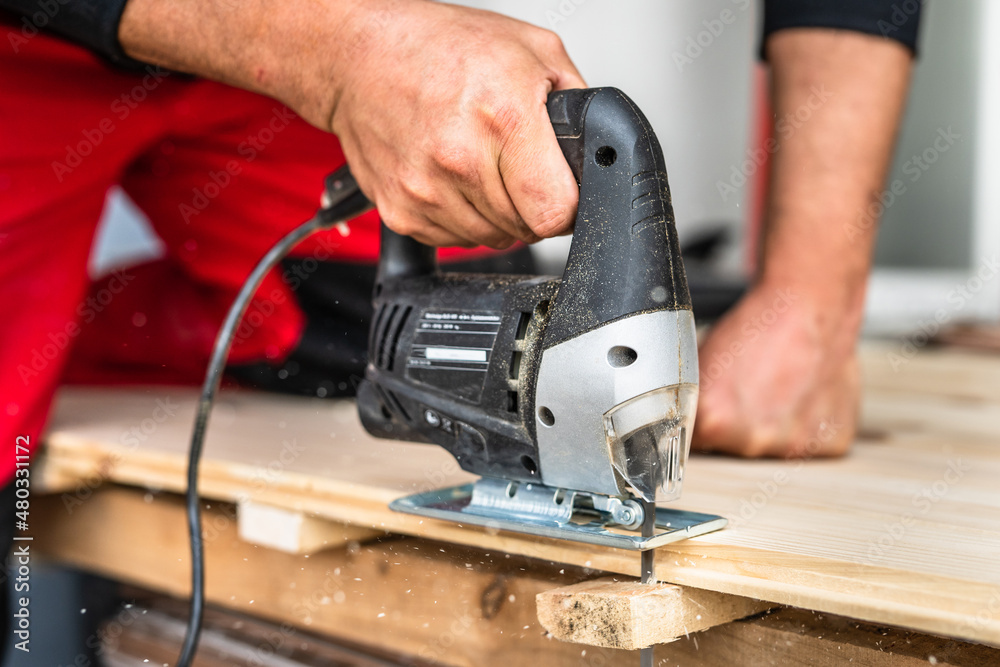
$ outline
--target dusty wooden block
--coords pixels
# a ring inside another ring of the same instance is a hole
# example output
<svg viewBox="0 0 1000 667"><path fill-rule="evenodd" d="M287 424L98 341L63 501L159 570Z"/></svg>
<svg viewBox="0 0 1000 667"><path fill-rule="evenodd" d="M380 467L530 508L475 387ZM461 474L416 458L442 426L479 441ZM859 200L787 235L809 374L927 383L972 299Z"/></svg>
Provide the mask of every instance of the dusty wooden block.
<svg viewBox="0 0 1000 667"><path fill-rule="evenodd" d="M351 542L361 542L385 534L374 530L309 516L292 510L249 501L238 504L238 533L241 540L253 544L295 554L309 554L325 549L341 547Z"/></svg>
<svg viewBox="0 0 1000 667"><path fill-rule="evenodd" d="M556 639L595 646L633 650L672 641L685 635L765 611L778 606L772 603L727 594L663 583L649 584L605 578L585 582L541 593L536 596L537 611L540 622Z"/></svg>

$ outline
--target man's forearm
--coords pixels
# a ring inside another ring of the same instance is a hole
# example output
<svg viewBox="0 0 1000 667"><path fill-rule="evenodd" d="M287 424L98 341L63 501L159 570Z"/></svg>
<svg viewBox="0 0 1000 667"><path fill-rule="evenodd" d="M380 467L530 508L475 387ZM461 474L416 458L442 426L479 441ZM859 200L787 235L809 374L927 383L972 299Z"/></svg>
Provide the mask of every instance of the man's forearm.
<svg viewBox="0 0 1000 667"><path fill-rule="evenodd" d="M870 223L869 207L877 201L888 170L906 96L913 54L898 42L853 32L803 28L780 31L769 39L766 48L772 72L772 104L778 124L764 239L760 277L763 282L795 288L830 318L820 325L843 328L851 345L862 315L865 288L877 227Z"/></svg>
<svg viewBox="0 0 1000 667"><path fill-rule="evenodd" d="M702 378L695 437L698 447L746 456L814 457L844 454L853 440L858 416L860 378L856 349L876 225L867 223L868 206L877 201L890 161L907 87L912 53L899 42L854 32L812 28L784 28L767 37L766 50L771 67L776 146L769 146L774 154L758 284L715 327L699 350Z"/></svg>
<svg viewBox="0 0 1000 667"><path fill-rule="evenodd" d="M335 71L324 71L334 63L342 63L351 39L342 39L358 5L354 0L340 0L269 2L257 0L128 0L119 29L119 38L125 52L135 59L198 75L269 95L295 107L308 120L327 129L329 117L335 104Z"/></svg>
<svg viewBox="0 0 1000 667"><path fill-rule="evenodd" d="M128 0L118 31L118 40L128 56L260 92L284 102L310 123L337 134L355 178L389 227L427 244L508 247L516 240L530 242L568 230L574 221L578 195L577 185L556 140L546 109L547 95L554 89L586 87L555 33L491 12L424 0Z"/></svg>

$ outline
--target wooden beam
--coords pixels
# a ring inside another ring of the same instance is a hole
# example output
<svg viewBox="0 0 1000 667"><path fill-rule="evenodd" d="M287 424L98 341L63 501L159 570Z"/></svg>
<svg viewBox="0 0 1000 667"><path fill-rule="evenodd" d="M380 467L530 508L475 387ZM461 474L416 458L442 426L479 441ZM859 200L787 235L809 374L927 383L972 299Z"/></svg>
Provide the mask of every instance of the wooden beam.
<svg viewBox="0 0 1000 667"><path fill-rule="evenodd" d="M766 611L775 607L773 603L670 584L643 584L635 580L624 581L612 578L604 578L543 592L536 596L539 622L557 639L594 646L634 650L672 641L695 632Z"/></svg>
<svg viewBox="0 0 1000 667"><path fill-rule="evenodd" d="M337 645L278 624L267 623L246 615L209 608L206 612L194 667L268 666L273 667L397 667L407 656L382 655L372 646L370 652L342 645ZM184 635L187 611L171 599L144 600L153 606L135 605L104 624L99 652L103 665L118 667L145 667L174 664ZM429 665L415 665L408 660L411 667L429 667Z"/></svg>
<svg viewBox="0 0 1000 667"><path fill-rule="evenodd" d="M924 667L928 666L993 667L1000 664L1000 650L980 645L948 640L890 627L863 623L838 616L791 608L783 608L775 612L723 625L656 648L658 665L682 665L686 667L717 667L721 665L778 665L792 667L835 667L852 664L879 667Z"/></svg>
<svg viewBox="0 0 1000 667"><path fill-rule="evenodd" d="M385 531L377 531L344 523L321 519L299 512L246 500L238 505L238 532L240 539L246 542L295 554L310 554L326 549L342 547L354 543L364 542L385 535Z"/></svg>

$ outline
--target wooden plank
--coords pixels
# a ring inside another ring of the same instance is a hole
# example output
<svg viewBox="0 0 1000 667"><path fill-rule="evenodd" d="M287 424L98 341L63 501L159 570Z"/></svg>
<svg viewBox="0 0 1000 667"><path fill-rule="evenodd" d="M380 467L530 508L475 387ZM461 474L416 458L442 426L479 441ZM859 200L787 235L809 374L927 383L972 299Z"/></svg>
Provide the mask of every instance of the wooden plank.
<svg viewBox="0 0 1000 667"><path fill-rule="evenodd" d="M844 663L888 667L916 667L928 665L960 665L964 667L994 667L1000 659L1000 651L983 646L946 640L887 627L855 622L844 618L783 607L768 614L715 627L704 632L681 637L677 642L656 648L657 664L663 667L678 665L686 667L729 665L808 665L812 667L841 667ZM273 625L242 615L208 609L199 659L208 655L226 661L221 664L261 664L252 658L246 663L234 661L234 639L259 650L256 656L295 657L295 667L338 665L357 667L384 667L401 664L425 667L412 658L380 654L368 654L374 647L348 647L333 645L300 633L292 637L285 626ZM104 636L121 637L122 643L139 644L131 653L142 666L170 661L175 656L186 608L171 600L148 600L149 610L133 607L135 622ZM621 653L615 662L604 663L604 654L591 654L589 662L583 649L579 658L580 666L605 667L615 664L633 667L629 653ZM105 643L107 657L121 649L116 642ZM268 664L280 664L273 657Z"/></svg>
<svg viewBox="0 0 1000 667"><path fill-rule="evenodd" d="M995 480L1000 479L1000 359L923 349L898 371L891 369L883 350L866 355L866 375L873 387L865 401L864 433L847 458L804 462L749 461L703 456L690 457L680 507L720 514L732 520L730 529L659 549L656 570L658 580L1000 645L1000 498ZM360 526L497 550L633 576L640 572L636 554L489 531L389 512L386 503L401 495L471 480L441 448L372 439L362 431L351 404L225 391L210 430L201 486L206 497L234 502L249 500ZM185 453L194 405L194 391L132 387L128 391L79 389L63 392L49 441L49 464L62 474L79 478L83 487L63 495L64 504L73 505L104 480L178 491L184 488Z"/></svg>
<svg viewBox="0 0 1000 667"><path fill-rule="evenodd" d="M399 538L311 555L294 555L248 545L237 538L234 507L214 502L205 512L209 603L274 622L280 628L260 634L274 649L309 646L314 632L357 646L377 648L382 655L396 654L402 664L507 667L511 662L556 667L635 667L638 655L633 651L587 647L556 641L536 622L534 604L537 593L593 575L590 571L508 555L409 538ZM720 625L655 648L658 666L713 667L720 665L803 665L837 667L847 662L895 667L927 664L1000 665L1000 650L800 610L782 609L774 614ZM33 504L36 552L50 559L176 596L188 591L187 553L183 542L184 514L181 499L171 494L148 495L138 490L111 485L98 491L70 516L57 497L38 497ZM126 607L112 618L104 636L127 638L129 648L145 653L141 659L171 660L179 643L179 626L161 630L156 653L149 632L127 637L142 613ZM234 663L210 649L208 665ZM261 664L282 664L263 652Z"/></svg>
<svg viewBox="0 0 1000 667"><path fill-rule="evenodd" d="M980 351L936 347L927 343L925 338L903 337L897 339L866 343L860 350L866 390L879 389L908 394L924 394L934 397L969 399L975 401L1000 401L1000 386L995 380L996 371L1000 364L997 354Z"/></svg>
<svg viewBox="0 0 1000 667"><path fill-rule="evenodd" d="M244 615L229 614L210 608L206 613L194 667L327 667L397 667L401 661L369 655L295 632L283 625L265 623ZM126 618L128 623L124 624L113 618L103 629L100 651L102 667L148 667L152 665L171 665L176 660L185 630L187 609L174 609L175 605L169 605L171 614L157 607L149 608L134 606Z"/></svg>
<svg viewBox="0 0 1000 667"><path fill-rule="evenodd" d="M536 596L539 621L556 639L595 646L633 650L674 641L686 635L769 610L777 606L772 603L670 584L643 584L636 580L625 581L612 578L602 578L544 592Z"/></svg>
<svg viewBox="0 0 1000 667"><path fill-rule="evenodd" d="M849 664L877 667L915 667L951 665L965 667L992 667L1000 663L1000 651L980 645L945 640L889 627L861 623L842 617L791 608L784 608L770 614L718 626L702 633L696 633L656 649L657 664L663 667L717 667L721 665L779 665L783 667L838 667Z"/></svg>
<svg viewBox="0 0 1000 667"><path fill-rule="evenodd" d="M249 543L295 554L309 554L330 548L335 548L366 541L385 535L385 531L376 531L344 523L321 519L298 512L279 507L275 507L248 500L238 504L238 532L240 539Z"/></svg>

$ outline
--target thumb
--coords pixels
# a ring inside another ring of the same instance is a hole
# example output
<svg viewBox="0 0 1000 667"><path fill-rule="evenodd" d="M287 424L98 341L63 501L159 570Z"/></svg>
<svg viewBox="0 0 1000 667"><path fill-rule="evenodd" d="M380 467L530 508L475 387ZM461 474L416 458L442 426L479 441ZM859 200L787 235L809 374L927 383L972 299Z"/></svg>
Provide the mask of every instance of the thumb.
<svg viewBox="0 0 1000 667"><path fill-rule="evenodd" d="M543 96L502 144L498 160L500 173L512 203L527 226L539 237L547 238L568 232L572 227L576 213L579 195L577 183L559 146L549 118Z"/></svg>
<svg viewBox="0 0 1000 667"><path fill-rule="evenodd" d="M580 88L587 88L586 83L569 56L561 39L556 33L545 29L532 32L532 45L542 64L549 70L548 74L553 90L558 90Z"/></svg>
<svg viewBox="0 0 1000 667"><path fill-rule="evenodd" d="M582 76L566 53L562 51L554 57L553 70L555 77L553 84L553 90L576 89L582 89L588 87Z"/></svg>

